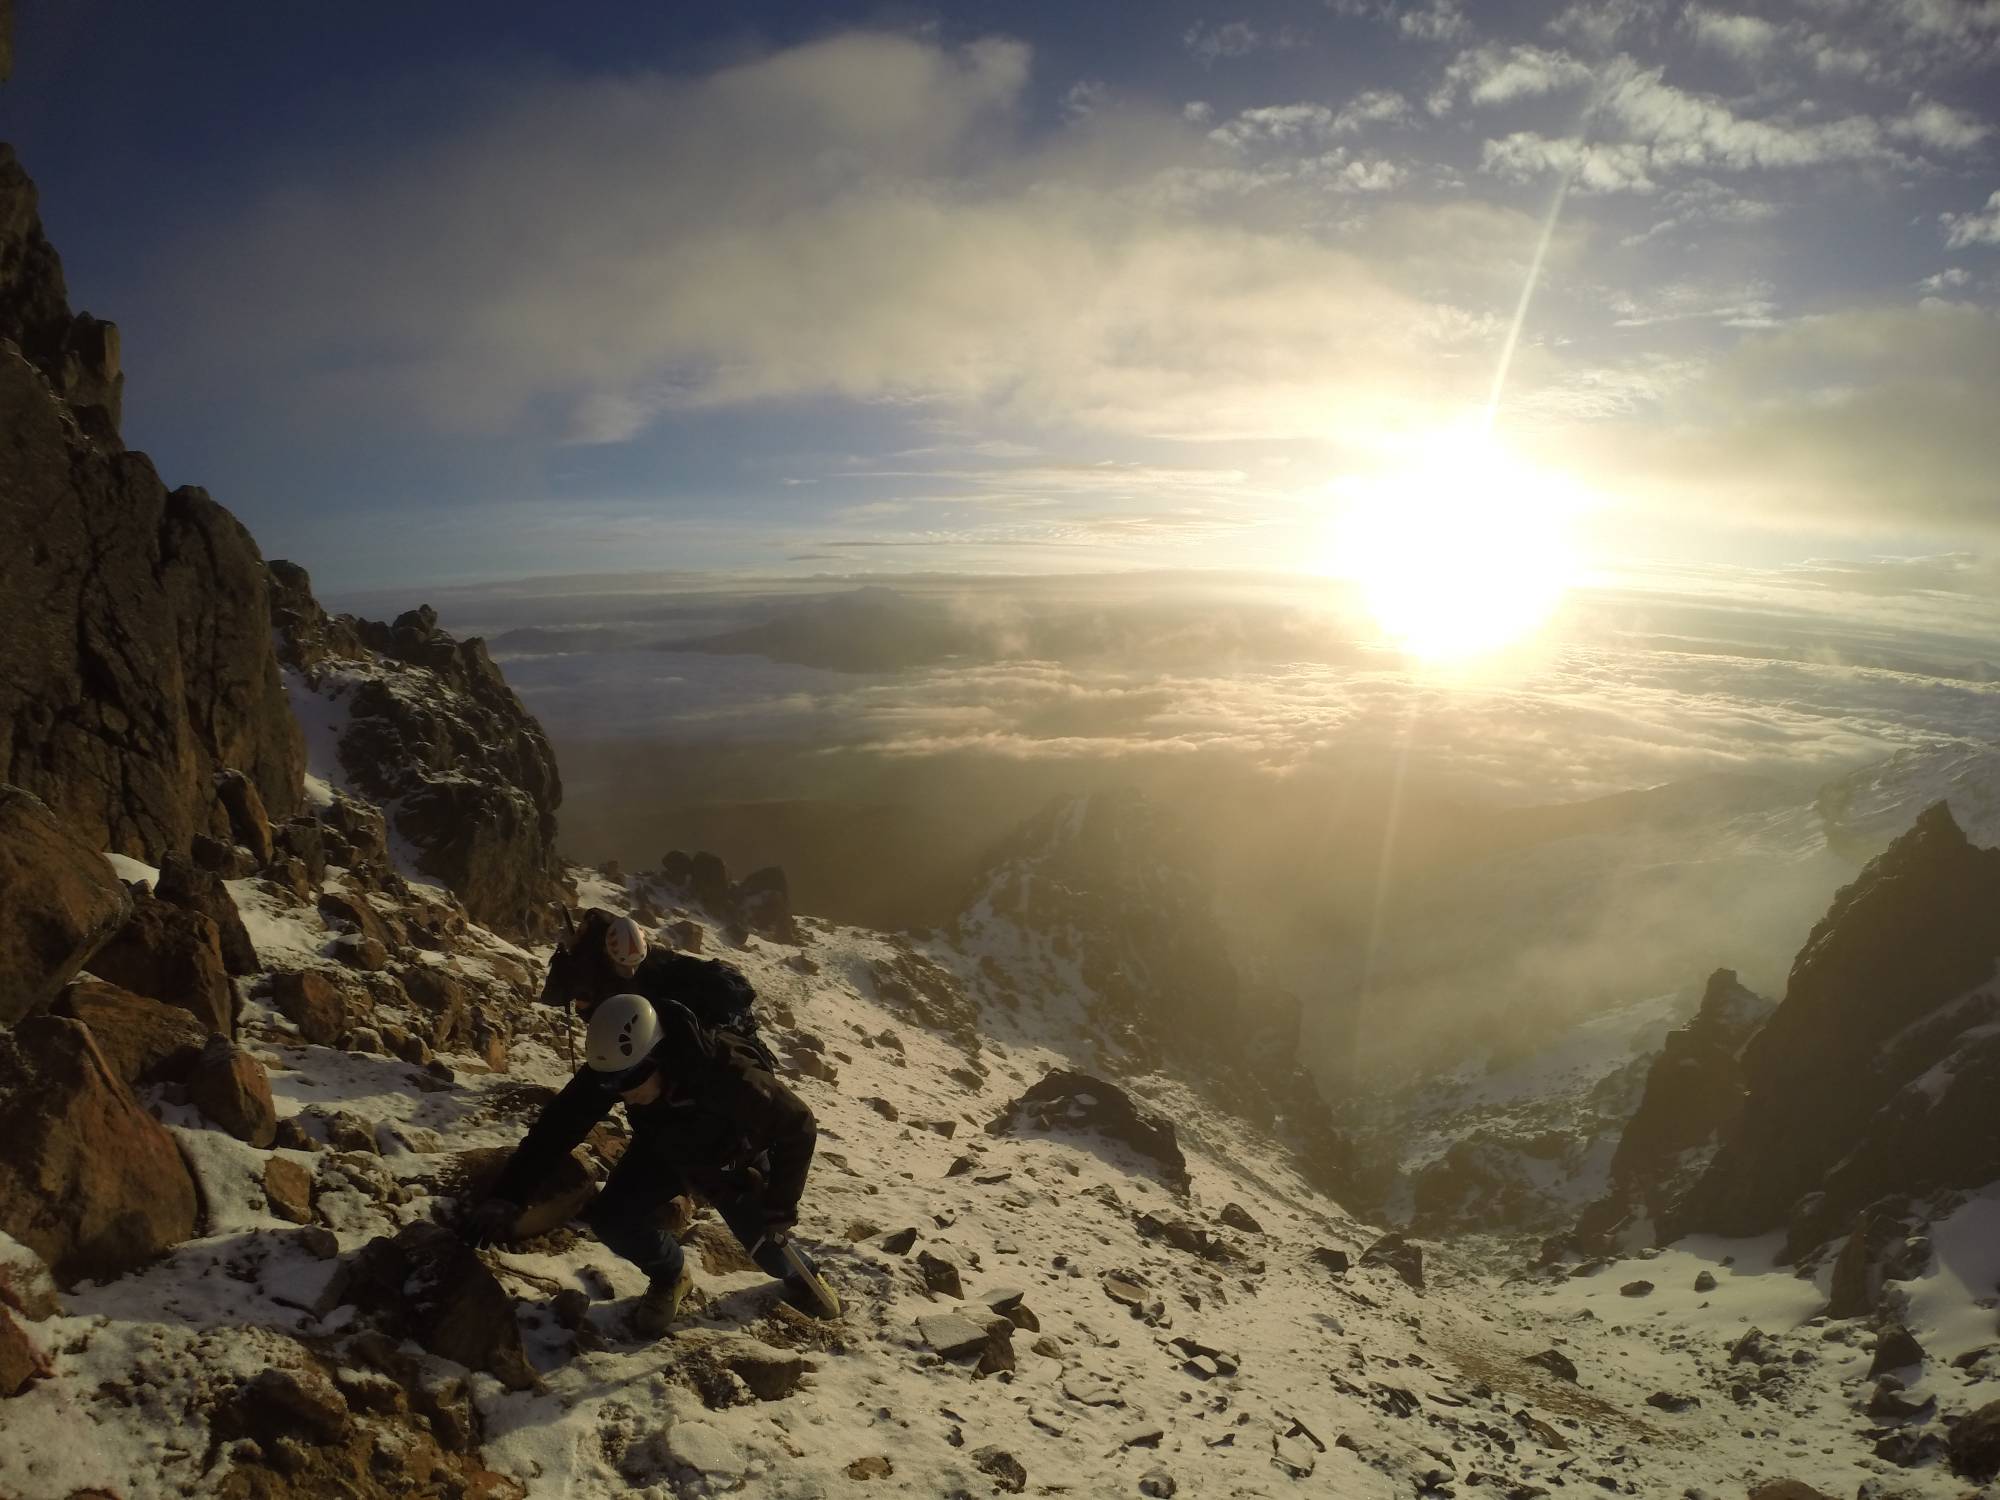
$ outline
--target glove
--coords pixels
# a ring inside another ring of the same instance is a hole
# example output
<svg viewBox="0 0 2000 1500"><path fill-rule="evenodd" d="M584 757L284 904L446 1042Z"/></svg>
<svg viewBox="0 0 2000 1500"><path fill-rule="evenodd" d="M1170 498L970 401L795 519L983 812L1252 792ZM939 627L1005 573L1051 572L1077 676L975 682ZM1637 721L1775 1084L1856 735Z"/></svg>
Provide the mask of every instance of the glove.
<svg viewBox="0 0 2000 1500"><path fill-rule="evenodd" d="M505 1199L487 1198L475 1206L466 1216L461 1227L463 1237L473 1248L482 1248L511 1238L521 1213L521 1207Z"/></svg>

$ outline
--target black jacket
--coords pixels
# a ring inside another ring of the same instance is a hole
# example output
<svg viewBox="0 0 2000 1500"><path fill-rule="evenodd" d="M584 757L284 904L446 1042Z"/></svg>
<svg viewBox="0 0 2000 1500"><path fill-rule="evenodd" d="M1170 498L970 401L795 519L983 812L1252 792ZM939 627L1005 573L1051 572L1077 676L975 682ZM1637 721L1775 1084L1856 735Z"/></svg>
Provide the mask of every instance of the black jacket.
<svg viewBox="0 0 2000 1500"><path fill-rule="evenodd" d="M633 1137L631 1151L644 1151L707 1196L740 1190L742 1168L766 1152L763 1198L773 1227L788 1227L795 1218L816 1143L816 1121L808 1106L767 1071L739 1041L700 1025L686 1008L667 999L654 1002L664 1034L654 1053L661 1065L662 1093L652 1105L626 1106ZM522 1202L553 1166L623 1099L586 1067L545 1107L497 1179L493 1196Z"/></svg>

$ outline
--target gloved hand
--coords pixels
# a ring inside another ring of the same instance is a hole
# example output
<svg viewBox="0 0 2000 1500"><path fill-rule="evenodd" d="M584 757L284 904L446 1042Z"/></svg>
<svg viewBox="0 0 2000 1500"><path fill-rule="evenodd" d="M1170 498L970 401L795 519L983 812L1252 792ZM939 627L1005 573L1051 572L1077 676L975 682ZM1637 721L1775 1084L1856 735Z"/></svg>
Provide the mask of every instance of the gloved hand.
<svg viewBox="0 0 2000 1500"><path fill-rule="evenodd" d="M461 1234L468 1244L477 1249L511 1238L522 1211L520 1206L504 1199L488 1197L476 1205L467 1213L461 1225Z"/></svg>

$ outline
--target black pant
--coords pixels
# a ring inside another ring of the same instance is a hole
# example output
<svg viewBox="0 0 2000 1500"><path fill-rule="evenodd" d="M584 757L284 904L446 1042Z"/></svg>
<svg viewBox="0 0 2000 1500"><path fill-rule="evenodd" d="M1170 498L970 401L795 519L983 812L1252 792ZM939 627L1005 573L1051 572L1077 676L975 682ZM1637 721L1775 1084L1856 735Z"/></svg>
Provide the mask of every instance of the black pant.
<svg viewBox="0 0 2000 1500"><path fill-rule="evenodd" d="M753 1179L703 1173L692 1181L675 1166L634 1141L616 1165L584 1217L607 1248L631 1262L654 1281L677 1279L684 1265L684 1249L660 1222L663 1207L674 1196L696 1191L714 1207L735 1236L767 1274L782 1278L788 1269L772 1249L758 1249L759 1241L774 1229L788 1228L791 1214L775 1212Z"/></svg>

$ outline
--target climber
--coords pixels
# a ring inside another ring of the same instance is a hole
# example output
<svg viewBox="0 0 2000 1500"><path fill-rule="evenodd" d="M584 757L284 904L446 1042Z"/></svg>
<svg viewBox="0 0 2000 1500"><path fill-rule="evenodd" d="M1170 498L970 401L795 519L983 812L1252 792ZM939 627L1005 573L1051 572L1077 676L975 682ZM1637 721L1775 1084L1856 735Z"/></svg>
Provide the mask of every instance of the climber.
<svg viewBox="0 0 2000 1500"><path fill-rule="evenodd" d="M777 1072L777 1061L760 1036L754 1005L756 990L737 968L721 961L703 959L650 944L643 928L632 918L594 907L575 923L564 909L564 933L552 955L540 1000L547 1005L573 1008L587 1021L597 1004L613 994L636 994L656 1003L671 1002L686 1006L705 1027L727 1029L748 1043L766 1071Z"/></svg>
<svg viewBox="0 0 2000 1500"><path fill-rule="evenodd" d="M713 1205L759 1267L785 1284L787 1301L815 1317L839 1317L841 1303L808 1254L790 1237L815 1147L816 1124L810 1109L768 1071L748 1046L725 1030L705 1027L682 1005L623 993L593 1007L586 1044L586 1064L543 1110L501 1172L488 1197L467 1216L468 1237L481 1244L508 1236L537 1183L621 1100L626 1106L632 1139L585 1217L605 1246L642 1269L650 1282L633 1315L635 1330L656 1339L676 1320L692 1283L681 1245L658 1221L668 1199L693 1189Z"/></svg>

